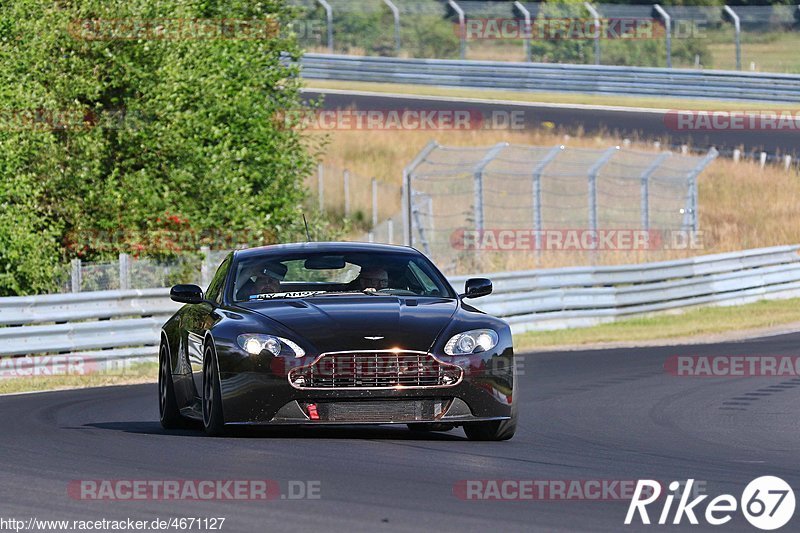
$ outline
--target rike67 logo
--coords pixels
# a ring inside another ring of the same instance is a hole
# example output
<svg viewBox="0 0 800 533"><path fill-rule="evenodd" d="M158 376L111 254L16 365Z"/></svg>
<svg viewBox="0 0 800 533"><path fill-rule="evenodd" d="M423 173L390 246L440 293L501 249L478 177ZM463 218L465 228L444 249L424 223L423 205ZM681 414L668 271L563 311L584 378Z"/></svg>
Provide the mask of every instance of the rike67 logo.
<svg viewBox="0 0 800 533"><path fill-rule="evenodd" d="M690 501L694 479L689 479L685 484L675 481L669 484L669 491L664 499L663 506L657 520L657 524L662 525L669 523L676 525L681 524L684 517L690 524L699 525L698 515L705 519L706 523L716 526L730 522L739 509L750 524L759 529L769 531L779 529L790 521L794 513L796 503L794 493L790 485L780 478L772 476L764 476L751 481L744 490L739 501L731 494L722 494L708 501L703 512L701 505L709 495L698 495ZM656 480L638 480L624 523L629 526L637 515L642 524L649 525L651 520L647 507L657 501L662 495L662 485ZM678 503L673 512L673 505L677 497ZM682 492L678 494L680 487L684 487Z"/></svg>

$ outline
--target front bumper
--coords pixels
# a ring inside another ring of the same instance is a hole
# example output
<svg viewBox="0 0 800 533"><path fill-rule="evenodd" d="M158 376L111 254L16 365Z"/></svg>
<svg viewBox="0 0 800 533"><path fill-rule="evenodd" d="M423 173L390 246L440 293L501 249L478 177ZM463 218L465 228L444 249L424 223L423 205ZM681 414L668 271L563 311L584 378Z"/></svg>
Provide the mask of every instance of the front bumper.
<svg viewBox="0 0 800 533"><path fill-rule="evenodd" d="M227 424L269 425L390 424L396 423L433 422L460 424L470 422L507 419L511 417L515 377L513 350L509 347L501 353L496 352L475 355L460 359L459 364L464 371L463 377L458 383L450 386L418 387L324 389L313 388L305 389L290 386L286 371L275 372L267 368L280 368L275 365L259 365L259 370L220 374L224 419Z"/></svg>

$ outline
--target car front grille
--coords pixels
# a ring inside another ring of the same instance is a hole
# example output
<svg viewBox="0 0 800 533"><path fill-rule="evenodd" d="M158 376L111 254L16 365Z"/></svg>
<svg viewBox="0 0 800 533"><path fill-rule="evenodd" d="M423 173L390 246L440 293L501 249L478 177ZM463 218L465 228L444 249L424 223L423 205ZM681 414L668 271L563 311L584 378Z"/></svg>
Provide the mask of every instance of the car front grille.
<svg viewBox="0 0 800 533"><path fill-rule="evenodd" d="M323 354L312 363L292 370L289 374L289 380L293 387L301 389L343 389L398 388L403 387L414 388L445 387L457 384L462 379L462 371L460 367L440 361L430 354L422 352L402 351L382 351L362 352L340 352Z"/></svg>

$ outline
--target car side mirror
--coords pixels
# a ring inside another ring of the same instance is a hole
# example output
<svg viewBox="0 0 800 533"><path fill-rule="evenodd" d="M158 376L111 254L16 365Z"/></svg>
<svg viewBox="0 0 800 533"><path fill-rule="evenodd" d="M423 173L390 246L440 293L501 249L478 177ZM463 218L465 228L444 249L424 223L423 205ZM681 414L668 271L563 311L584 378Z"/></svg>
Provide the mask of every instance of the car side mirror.
<svg viewBox="0 0 800 533"><path fill-rule="evenodd" d="M461 297L468 298L476 298L488 295L492 293L493 288L491 280L484 278L469 278L465 284L465 292Z"/></svg>
<svg viewBox="0 0 800 533"><path fill-rule="evenodd" d="M172 287L170 293L170 298L176 302L190 304L198 304L204 302L204 297L202 289L199 286L191 284L180 284Z"/></svg>

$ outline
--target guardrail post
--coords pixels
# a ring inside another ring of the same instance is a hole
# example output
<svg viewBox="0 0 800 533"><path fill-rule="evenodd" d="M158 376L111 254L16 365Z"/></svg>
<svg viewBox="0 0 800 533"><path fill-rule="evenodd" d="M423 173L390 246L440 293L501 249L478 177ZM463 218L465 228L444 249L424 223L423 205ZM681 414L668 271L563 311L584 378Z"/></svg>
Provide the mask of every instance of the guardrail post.
<svg viewBox="0 0 800 533"><path fill-rule="evenodd" d="M81 292L82 278L82 267L80 258L76 258L71 260L71 292L76 293Z"/></svg>
<svg viewBox="0 0 800 533"><path fill-rule="evenodd" d="M327 44L329 53L333 54L334 52L333 22L333 11L331 5L325 0L317 0L318 3L324 8L326 12L327 26Z"/></svg>
<svg viewBox="0 0 800 533"><path fill-rule="evenodd" d="M123 253L119 253L119 286L120 290L128 290L131 288L130 277L130 255Z"/></svg>
<svg viewBox="0 0 800 533"><path fill-rule="evenodd" d="M201 287L205 288L209 286L211 281L212 275L212 269L213 267L210 263L210 247L206 246L201 246L200 252L202 256L201 263L201 272L200 281Z"/></svg>
<svg viewBox="0 0 800 533"><path fill-rule="evenodd" d="M589 228L591 232L596 232L598 228L597 197L597 177L600 171L609 161L614 154L619 150L619 146L607 149L588 171L588 185L589 207Z"/></svg>
<svg viewBox="0 0 800 533"><path fill-rule="evenodd" d="M394 222L391 218L387 220L387 239L389 244L393 244L394 242Z"/></svg>
<svg viewBox="0 0 800 533"><path fill-rule="evenodd" d="M532 32L531 15L529 10L520 2L517 0L514 3L515 8L523 15L525 22L525 37L523 43L526 62L531 62L532 58L532 45L531 47Z"/></svg>
<svg viewBox="0 0 800 533"><path fill-rule="evenodd" d="M400 14L399 10L395 4L390 0L382 0L385 4L391 11L394 19L394 23L395 41L396 51L399 56L401 49L401 35L400 18Z"/></svg>
<svg viewBox="0 0 800 533"><path fill-rule="evenodd" d="M491 162L508 144L504 142L496 145L479 161L475 168L473 173L474 183L474 219L475 229L479 234L484 228L483 184L483 174L485 169Z"/></svg>
<svg viewBox="0 0 800 533"><path fill-rule="evenodd" d="M642 229L649 232L650 226L649 201L649 183L652 176L665 159L671 156L673 152L664 152L655 159L641 175L641 219Z"/></svg>
<svg viewBox="0 0 800 533"><path fill-rule="evenodd" d="M404 168L402 182L402 201L404 240L404 244L408 246L413 246L412 219L412 205L413 207L411 180L414 171L427 157L433 150L439 146L437 142L432 139L423 149L411 163Z"/></svg>
<svg viewBox="0 0 800 533"><path fill-rule="evenodd" d="M601 62L600 37L601 26L600 28L600 15L593 6L589 2L585 2L584 5L589 12L593 19L595 27L594 40L594 46L595 64L600 66Z"/></svg>
<svg viewBox="0 0 800 533"><path fill-rule="evenodd" d="M318 196L319 208L320 212L324 211L324 168L321 162L318 166Z"/></svg>
<svg viewBox="0 0 800 533"><path fill-rule="evenodd" d="M372 195L372 228L376 227L378 223L378 186L377 179L373 177L371 181Z"/></svg>
<svg viewBox="0 0 800 533"><path fill-rule="evenodd" d="M730 16L734 24L735 34L735 42L736 64L736 69L741 71L741 43L740 39L741 29L740 19L737 13L728 5L724 5L723 8L724 12Z"/></svg>
<svg viewBox="0 0 800 533"><path fill-rule="evenodd" d="M532 173L533 177L533 196L532 200L533 206L533 220L535 247L538 254L541 249L541 232L543 228L542 217L541 182L541 177L545 167L557 157L565 148L562 144L552 148L538 164L534 168Z"/></svg>
<svg viewBox="0 0 800 533"><path fill-rule="evenodd" d="M465 60L466 54L466 32L465 13L463 9L453 0L448 0L448 4L457 14L459 18L460 40L460 58Z"/></svg>
<svg viewBox="0 0 800 533"><path fill-rule="evenodd" d="M655 4L654 8L658 14L662 17L665 23L666 35L666 57L667 67L672 68L671 46L671 34L672 32L671 17L659 4Z"/></svg>

